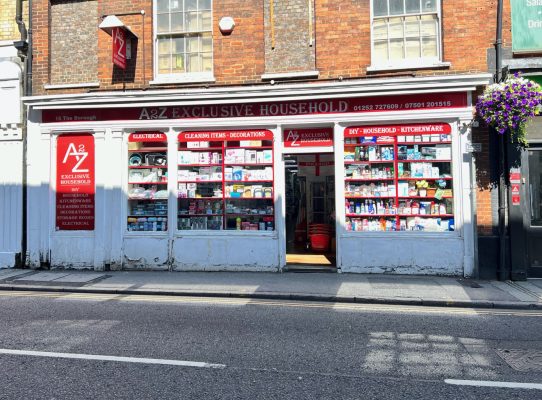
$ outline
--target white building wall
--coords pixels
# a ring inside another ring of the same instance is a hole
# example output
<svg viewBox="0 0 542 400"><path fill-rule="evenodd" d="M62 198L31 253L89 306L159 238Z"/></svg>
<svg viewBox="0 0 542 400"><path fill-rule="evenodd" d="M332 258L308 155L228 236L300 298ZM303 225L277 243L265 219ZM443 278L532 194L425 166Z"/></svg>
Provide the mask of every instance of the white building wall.
<svg viewBox="0 0 542 400"><path fill-rule="evenodd" d="M17 257L21 254L22 234L22 204L23 152L21 110L21 84L22 70L16 62L17 58L17 53L11 42L7 43L0 42L0 268L11 268L16 265Z"/></svg>

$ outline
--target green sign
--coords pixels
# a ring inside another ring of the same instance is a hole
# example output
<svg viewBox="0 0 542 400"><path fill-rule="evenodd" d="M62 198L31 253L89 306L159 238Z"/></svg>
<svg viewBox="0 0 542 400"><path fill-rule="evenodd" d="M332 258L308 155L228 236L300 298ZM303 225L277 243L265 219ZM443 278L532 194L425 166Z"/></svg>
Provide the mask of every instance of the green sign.
<svg viewBox="0 0 542 400"><path fill-rule="evenodd" d="M522 52L524 53L542 51L542 0L511 0L512 10L512 44L513 52Z"/></svg>

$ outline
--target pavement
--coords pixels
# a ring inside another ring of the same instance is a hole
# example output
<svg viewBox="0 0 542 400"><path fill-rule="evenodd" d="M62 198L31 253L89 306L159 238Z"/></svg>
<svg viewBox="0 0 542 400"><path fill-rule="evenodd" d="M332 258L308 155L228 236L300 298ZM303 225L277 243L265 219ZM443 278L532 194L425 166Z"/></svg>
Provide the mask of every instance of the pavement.
<svg viewBox="0 0 542 400"><path fill-rule="evenodd" d="M35 291L116 294L163 295L251 298L314 301L454 307L520 309L542 309L542 280L514 281L487 281L466 279L455 277L388 275L376 275L289 272L281 273L246 272L174 272L152 271L113 271L101 272L74 270L52 270L4 269L0 271L0 290L23 291Z"/></svg>

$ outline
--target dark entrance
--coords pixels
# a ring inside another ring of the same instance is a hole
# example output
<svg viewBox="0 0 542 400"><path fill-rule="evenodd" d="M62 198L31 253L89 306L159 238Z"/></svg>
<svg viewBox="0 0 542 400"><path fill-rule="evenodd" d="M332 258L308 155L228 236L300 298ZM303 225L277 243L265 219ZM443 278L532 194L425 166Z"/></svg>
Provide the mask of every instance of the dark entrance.
<svg viewBox="0 0 542 400"><path fill-rule="evenodd" d="M286 221L286 261L289 269L306 266L313 268L333 268L335 264L336 245L335 234L335 190L333 154L329 153L310 153L312 154L285 155Z"/></svg>
<svg viewBox="0 0 542 400"><path fill-rule="evenodd" d="M528 170L527 178L526 187L526 200L528 212L524 215L524 225L526 229L526 241L528 264L527 276L531 278L534 277L542 278L542 144L531 144L526 153L527 160Z"/></svg>

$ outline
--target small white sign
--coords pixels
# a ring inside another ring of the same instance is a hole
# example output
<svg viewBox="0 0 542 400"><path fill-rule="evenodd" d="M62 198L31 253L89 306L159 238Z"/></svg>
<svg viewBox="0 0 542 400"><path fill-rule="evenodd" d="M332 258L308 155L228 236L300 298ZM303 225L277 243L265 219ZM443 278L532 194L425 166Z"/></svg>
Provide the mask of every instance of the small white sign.
<svg viewBox="0 0 542 400"><path fill-rule="evenodd" d="M466 151L472 153L477 153L482 152L482 144L480 143L472 143L466 145Z"/></svg>

